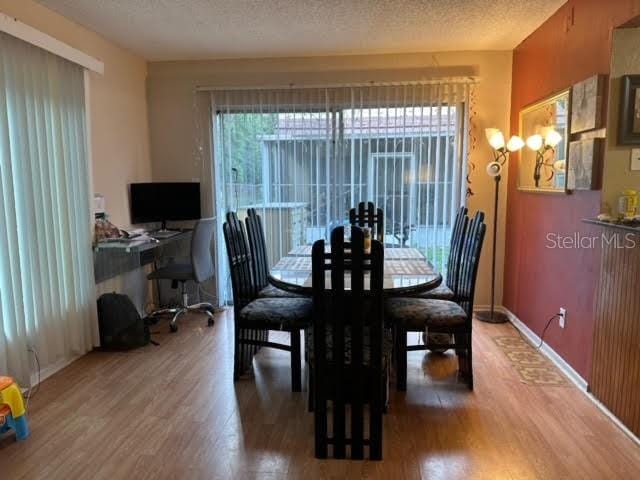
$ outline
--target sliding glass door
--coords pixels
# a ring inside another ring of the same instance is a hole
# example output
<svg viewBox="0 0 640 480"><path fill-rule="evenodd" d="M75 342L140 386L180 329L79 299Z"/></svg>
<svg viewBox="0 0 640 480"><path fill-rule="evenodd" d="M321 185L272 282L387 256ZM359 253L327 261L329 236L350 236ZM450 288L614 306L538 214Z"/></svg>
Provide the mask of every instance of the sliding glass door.
<svg viewBox="0 0 640 480"><path fill-rule="evenodd" d="M420 248L441 271L445 268L451 224L456 210L464 201L466 189L465 178L466 108L469 84L454 83L322 89L229 91L213 93L217 213L221 224L227 210L235 210L242 217L249 207L256 208L262 216L268 242L269 258L272 265L294 247L327 237L333 227L345 223L349 210L361 201L372 201L385 212L385 244ZM225 251L221 250L219 279L227 279ZM227 288L222 289L222 298L231 298Z"/></svg>

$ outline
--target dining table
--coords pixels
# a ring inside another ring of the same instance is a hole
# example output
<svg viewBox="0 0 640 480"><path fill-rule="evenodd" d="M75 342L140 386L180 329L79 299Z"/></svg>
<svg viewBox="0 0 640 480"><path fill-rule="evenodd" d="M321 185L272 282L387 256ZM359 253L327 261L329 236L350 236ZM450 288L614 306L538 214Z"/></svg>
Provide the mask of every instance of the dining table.
<svg viewBox="0 0 640 480"><path fill-rule="evenodd" d="M437 288L442 283L442 275L436 270L431 262L417 249L408 247L390 246L384 246L383 291L385 295L394 296L403 296L423 293ZM268 280L274 287L293 293L311 296L312 292L312 245L302 245L294 248L281 258L270 270ZM345 289L349 290L349 281L345 278ZM330 272L326 273L327 282L330 282ZM328 254L331 248L326 245L325 249ZM370 283L365 281L365 289Z"/></svg>

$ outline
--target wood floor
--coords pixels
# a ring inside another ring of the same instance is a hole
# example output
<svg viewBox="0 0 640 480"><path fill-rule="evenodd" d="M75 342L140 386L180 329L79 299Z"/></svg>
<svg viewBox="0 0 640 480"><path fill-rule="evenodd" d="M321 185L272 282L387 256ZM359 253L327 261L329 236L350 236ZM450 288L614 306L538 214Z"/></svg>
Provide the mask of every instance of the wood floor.
<svg viewBox="0 0 640 480"><path fill-rule="evenodd" d="M254 362L254 376L232 383L232 313L220 314L213 329L205 327L205 319L194 317L182 322L178 334L163 333L154 337L162 344L127 353L91 353L44 382L32 402L30 416L31 438L21 445L5 439L0 445L0 478L5 479L229 479L402 478L419 479L632 479L640 474L640 449L574 387L526 386L490 337L517 334L511 326L476 323L474 342L475 364L475 390L472 394L463 385L455 385L455 366L453 358L410 352L407 394L392 392L390 409L384 420L384 460L380 462L337 460L317 461L313 456L313 416L306 411L305 393L290 393L287 353L263 349ZM166 324L154 329L166 332Z"/></svg>

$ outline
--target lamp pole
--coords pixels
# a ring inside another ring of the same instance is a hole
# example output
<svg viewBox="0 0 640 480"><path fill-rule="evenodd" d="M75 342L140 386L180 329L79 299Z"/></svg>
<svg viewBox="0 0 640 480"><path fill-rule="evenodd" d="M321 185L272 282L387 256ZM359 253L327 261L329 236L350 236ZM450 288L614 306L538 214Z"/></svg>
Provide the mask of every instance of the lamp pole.
<svg viewBox="0 0 640 480"><path fill-rule="evenodd" d="M496 269L497 236L498 220L499 192L502 168L508 159L509 150L503 149L494 150L494 162L490 163L487 168L487 172L494 178L494 197L493 220L492 258L491 279L491 303L489 312L478 312L476 316L480 320L489 323L506 323L508 320L506 316L500 312L495 312L495 291Z"/></svg>
<svg viewBox="0 0 640 480"><path fill-rule="evenodd" d="M491 288L491 304L489 321L493 321L496 319L494 310L495 308L495 284L496 262L497 236L498 213L499 195L499 186L501 178L501 175L497 175L494 179L495 190L494 199L493 233L492 258ZM502 319L500 323L505 322L507 319Z"/></svg>
<svg viewBox="0 0 640 480"><path fill-rule="evenodd" d="M502 170L508 159L510 153L521 149L525 143L520 137L514 136L505 144L505 140L501 131L497 129L492 128L485 131L487 139L493 150L494 160L487 165L487 172L494 180L494 193L493 226L491 282L491 302L489 312L478 312L476 316L479 320L490 323L504 323L508 321L506 315L495 311L495 297L496 263L498 219L499 192Z"/></svg>

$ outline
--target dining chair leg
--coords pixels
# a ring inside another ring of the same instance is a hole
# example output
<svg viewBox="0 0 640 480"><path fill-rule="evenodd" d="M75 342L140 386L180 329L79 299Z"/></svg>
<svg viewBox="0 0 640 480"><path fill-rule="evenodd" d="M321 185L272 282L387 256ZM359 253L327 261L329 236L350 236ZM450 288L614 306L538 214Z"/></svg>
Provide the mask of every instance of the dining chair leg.
<svg viewBox="0 0 640 480"><path fill-rule="evenodd" d="M301 353L300 334L300 330L293 330L290 332L291 340L291 374L292 392L301 392Z"/></svg>
<svg viewBox="0 0 640 480"><path fill-rule="evenodd" d="M314 411L314 381L313 370L309 364L308 369L308 412L310 413Z"/></svg>
<svg viewBox="0 0 640 480"><path fill-rule="evenodd" d="M254 330L252 333L252 339L255 341L259 341L261 333L261 331L259 330ZM254 356L259 352L261 347L258 345L254 345L252 349L252 356Z"/></svg>
<svg viewBox="0 0 640 480"><path fill-rule="evenodd" d="M240 332L238 344L239 357L239 361L238 378L244 374L245 366L245 352L246 346L243 342L244 336L244 330L242 328Z"/></svg>
<svg viewBox="0 0 640 480"><path fill-rule="evenodd" d="M388 413L389 400L390 384L390 367L388 363L385 370L384 379L384 389L383 402L383 406L382 410L385 415Z"/></svg>
<svg viewBox="0 0 640 480"><path fill-rule="evenodd" d="M247 355L248 345L245 344L244 341L246 338L246 332L244 328L241 332L241 340L240 338L241 345L241 349L240 372L241 376L245 374L247 367Z"/></svg>
<svg viewBox="0 0 640 480"><path fill-rule="evenodd" d="M234 335L234 357L233 378L234 382L238 380L241 374L240 369L241 350L240 337L240 329L236 325Z"/></svg>
<svg viewBox="0 0 640 480"><path fill-rule="evenodd" d="M242 352L243 352L241 364L241 375L244 375L251 366L251 346L243 342L250 338L251 330L247 329L242 329L242 339L243 345Z"/></svg>
<svg viewBox="0 0 640 480"><path fill-rule="evenodd" d="M401 391L406 391L407 387L407 338L406 340L407 333L405 329L397 325L395 339L396 367L396 390Z"/></svg>
<svg viewBox="0 0 640 480"><path fill-rule="evenodd" d="M370 405L369 436L369 458L372 460L382 460L382 439L383 431L382 420L384 399L383 398L383 378L378 379L373 379L373 385Z"/></svg>
<svg viewBox="0 0 640 480"><path fill-rule="evenodd" d="M254 351L255 346L251 345L247 345L245 349L245 356L244 371L246 372L252 368L252 363ZM252 339L254 334L255 330L247 330L245 338Z"/></svg>
<svg viewBox="0 0 640 480"><path fill-rule="evenodd" d="M468 379L468 386L470 390L473 390L473 366L472 357L473 359L472 350L472 337L469 333L468 338L467 362L468 373L467 371Z"/></svg>
<svg viewBox="0 0 640 480"><path fill-rule="evenodd" d="M456 334L456 342L460 347L455 349L458 359L458 378L466 383L470 390L473 390L473 374L472 357L471 334Z"/></svg>
<svg viewBox="0 0 640 480"><path fill-rule="evenodd" d="M250 369L252 364L252 360L254 352L254 345L248 344L250 345L246 345L245 352L245 371ZM252 341L255 330L247 330L245 338Z"/></svg>
<svg viewBox="0 0 640 480"><path fill-rule="evenodd" d="M465 336L461 334L453 334L452 337L455 344L457 344L462 343L457 340L460 338L465 341L466 341L466 336ZM456 355L459 356L464 355L466 349L461 347L456 347L455 350Z"/></svg>

